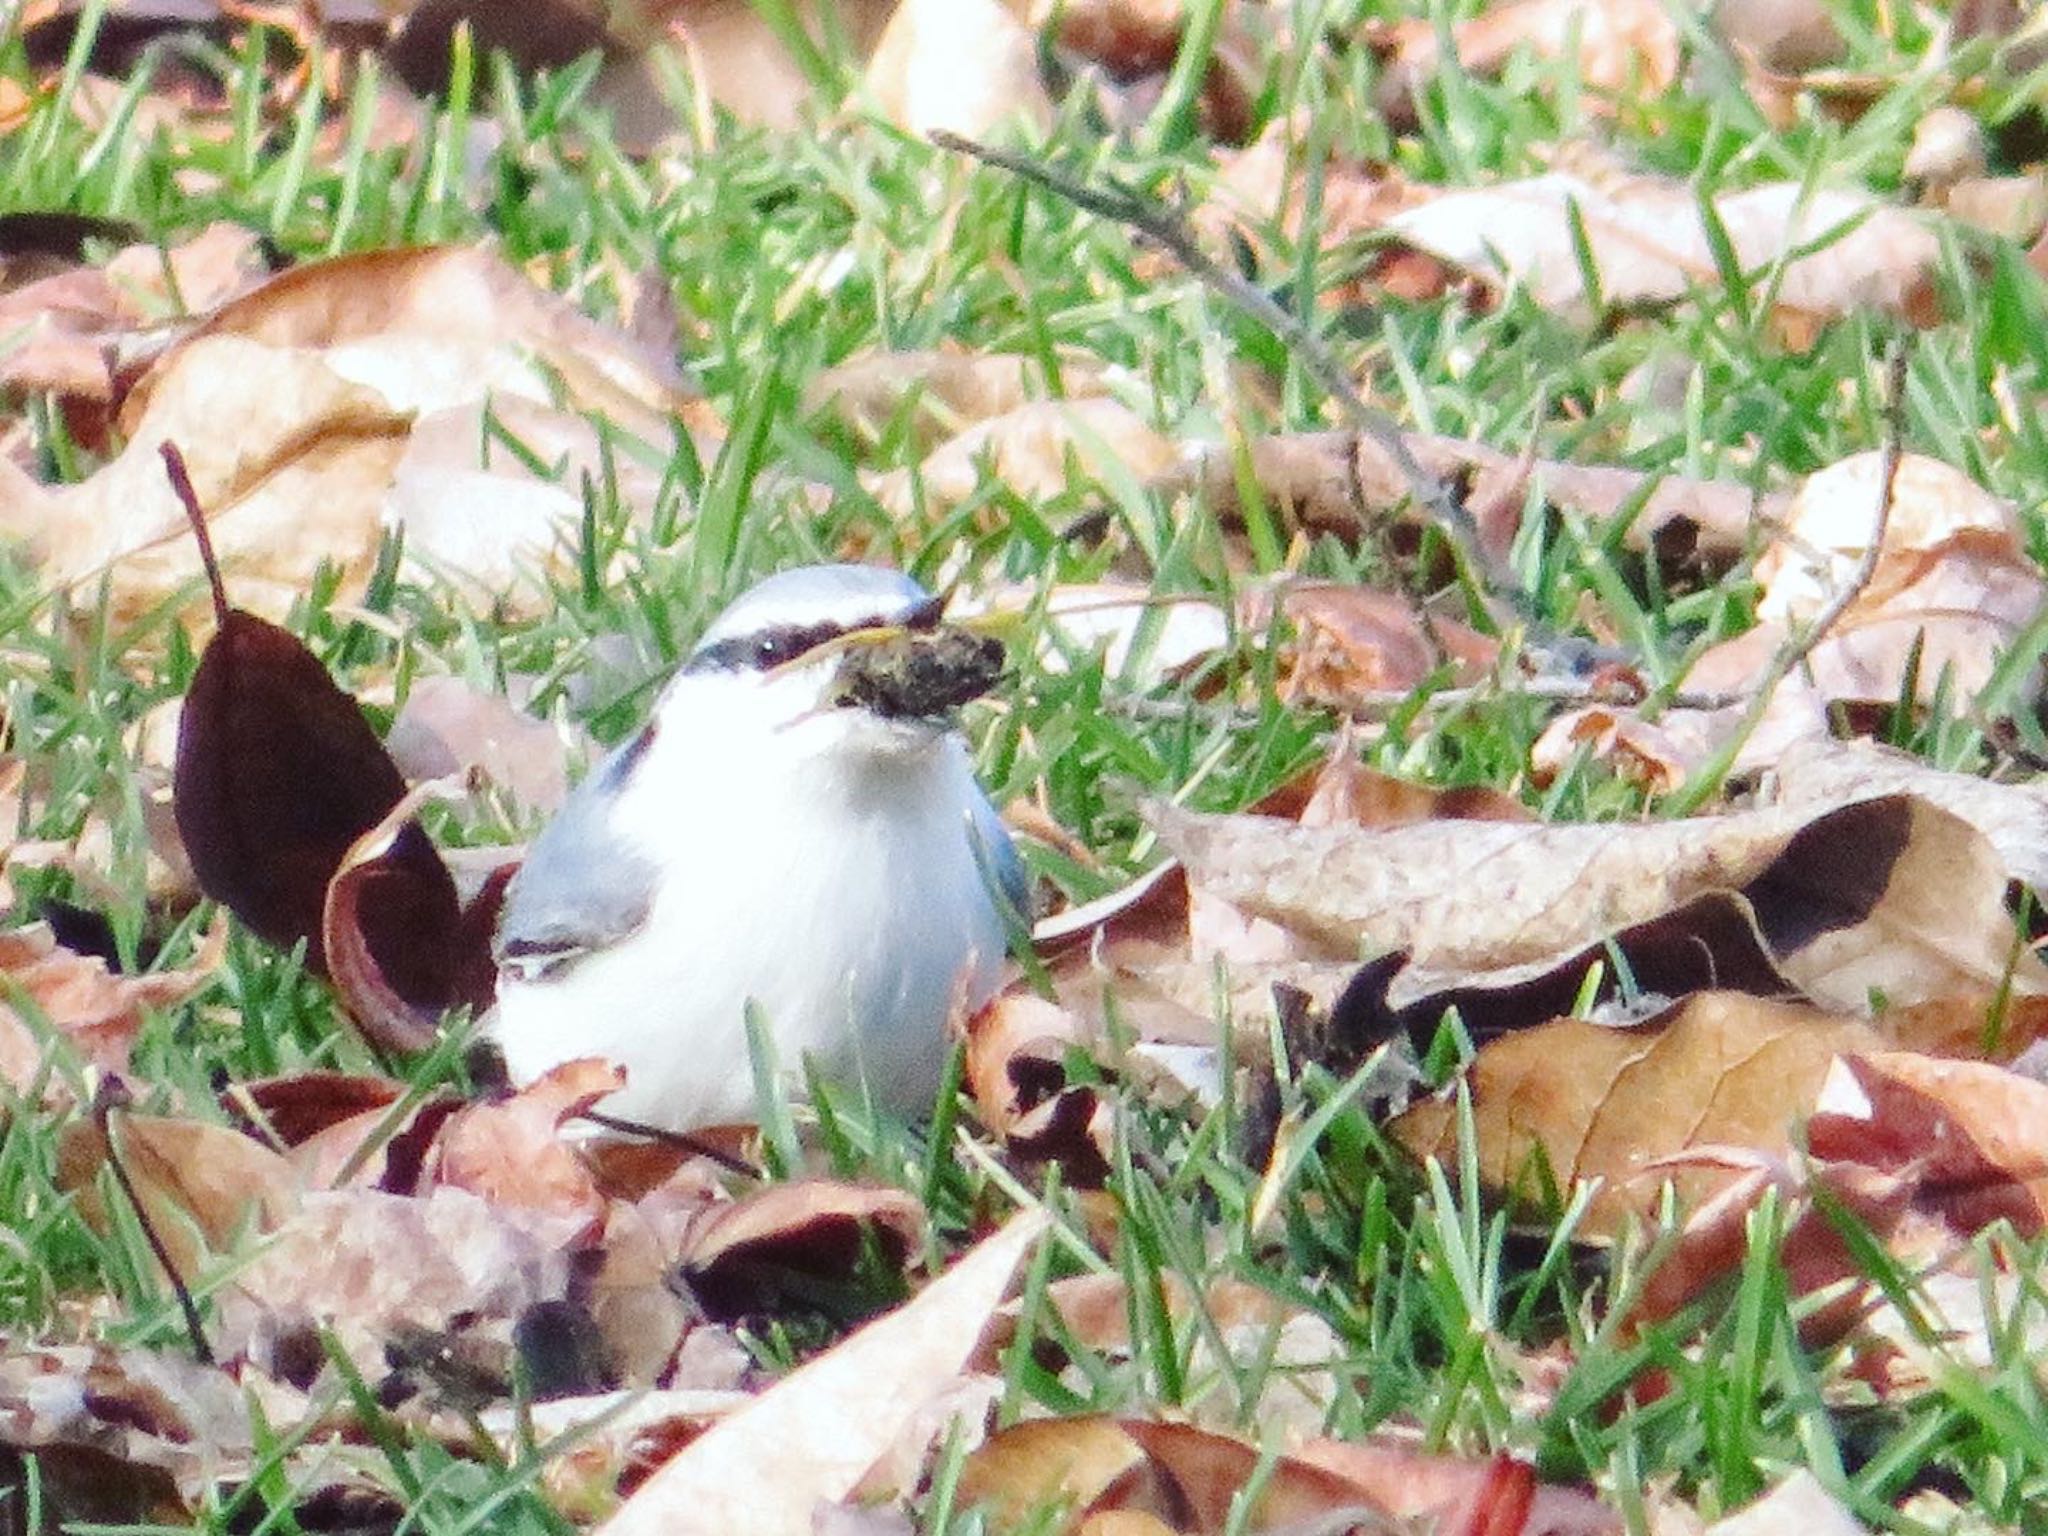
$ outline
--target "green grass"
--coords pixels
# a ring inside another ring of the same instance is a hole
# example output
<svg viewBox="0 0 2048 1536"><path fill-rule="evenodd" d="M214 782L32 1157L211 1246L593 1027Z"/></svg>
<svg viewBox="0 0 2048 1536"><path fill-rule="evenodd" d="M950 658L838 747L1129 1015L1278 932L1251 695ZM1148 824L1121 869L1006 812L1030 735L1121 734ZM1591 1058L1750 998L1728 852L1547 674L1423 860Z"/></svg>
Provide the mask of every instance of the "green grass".
<svg viewBox="0 0 2048 1536"><path fill-rule="evenodd" d="M515 625L484 621L387 567L361 605L389 622L366 625L315 586L292 625L351 688L445 669L485 686L531 685L534 710L580 716L603 741L621 737L711 613L755 575L856 544L928 578L1082 581L1136 563L1161 592L1229 592L1223 534L1194 506L1083 478L1041 503L992 485L969 508L893 520L860 489L855 469L914 463L907 429L865 452L799 407L806 379L866 349L960 346L1050 357L1067 347L1131 371L1145 412L1171 434L1213 424L1213 360L1245 359L1278 381L1266 431L1321 427L1332 419L1298 360L1192 280L1149 273L1127 232L871 121L781 136L731 126L694 158L632 160L589 109L592 69L522 82L498 61L472 61L418 143L371 149L372 72L340 104L267 115L261 85L285 45L255 29L197 55L233 104L225 140L139 125L152 74L146 62L98 130L67 111L100 9L89 5L69 70L0 148L0 209L60 209L130 220L169 243L224 217L260 230L295 260L424 240L488 241L604 318L621 310L620 274L659 272L680 317L686 362L734 432L714 460L665 463L674 505L641 529L597 486L582 571L558 578L546 617ZM1110 1185L1120 1236L1091 1262L1129 1281L1136 1350L1109 1355L1070 1339L1043 1299L1046 1279L1082 1267L1074 1246L1047 1249L1026 1292L1022 1338L1060 1342L1072 1365L1058 1376L1022 1344L1008 1352L1005 1415L1210 1404L1255 1435L1276 1368L1258 1356L1231 1362L1205 1319L1171 1314L1162 1277L1238 1276L1322 1317L1345 1346L1329 1385L1332 1432L1416 1425L1433 1448L1530 1454L1550 1476L1601 1481L1642 1530L1641 1489L1667 1484L1711 1514L1738 1506L1789 1467L1807 1466L1868 1521L1915 1530L1893 1505L1912 1486L1939 1485L1998 1524L2028 1526L2048 1491L2048 1401L2017 1347L1991 1372L1959 1364L1918 1399L1859 1400L1840 1353L1806 1348L1777 1257L1781 1215L1766 1206L1728 1295L1626 1343L1606 1321L1648 1260L1638 1248L1595 1256L1485 1206L1472 1181L1412 1167L1346 1087L1311 1069L1288 1092L1300 1139L1266 1221L1256 1221L1259 1172L1241 1161L1238 1106L1193 1118L1120 1094ZM1451 299L1331 314L1306 302L1346 261L1270 230L1257 277L1319 328L1372 398L1405 424L1559 457L1778 484L1880 442L1886 321L1841 321L1804 354L1776 347L1762 320L1769 273L1655 317L1576 327L1517 295L1482 313ZM1277 700L1267 636L1247 635L1194 682L1139 692L1095 663L1050 670L1019 648L1014 687L970 719L979 767L998 800L1037 796L1101 861L1091 869L1034 846L1034 868L1074 898L1094 896L1144 861L1138 798L1183 791L1202 809L1246 806L1317 759L1336 721ZM0 573L0 718L32 773L19 834L67 840L95 813L112 819L115 886L138 891L144 838L123 735L188 684L196 659L165 611L118 631L91 598L53 599L18 564ZM1958 235L1942 272L1948 318L1915 346L1905 413L1909 445L1958 465L2021 507L2037 552L2048 552L2048 438L2033 408L2048 374L2043 290L2014 252ZM1371 110L1374 69L1359 49L1307 47L1270 63L1269 110L1299 109L1321 154L1384 157L1421 181L1483 181L1540 170L1545 146L1592 131L1585 97L1561 70L1525 62L1498 83L1447 70L1423 92L1420 129L1395 139ZM1677 91L1629 106L1611 125L1625 155L1710 193L1783 177L1894 187L1913 119L1945 89L1863 4L1843 6L1854 64L1898 79L1852 126L1815 114L1773 131L1737 90ZM177 1346L178 1313L132 1221L96 1236L56 1191L52 1117L14 1105L0 1112L0 1320L17 1338L101 1335ZM216 985L145 1032L134 1077L144 1105L204 1114L212 1080L375 1062L296 961L238 934ZM1749 617L1745 578L1690 588L1626 555L1606 532L1551 520L1526 530L1514 559L1536 615L1571 632L1590 602L1658 680ZM1436 782L1511 785L1558 819L1643 813L1640 794L1583 761L1537 801L1524 767L1551 708L1506 688L1441 708L1418 696L1366 750L1374 764ZM569 1529L534 1489L535 1461L492 1467L411 1436L358 1381L343 1389L371 1431L362 1466L430 1533ZM1211 0L1152 120L1122 138L1071 105L1042 153L1072 175L1200 196L1218 169L1187 110L1220 6ZM842 1104L825 1140L833 1165L922 1193L949 1243L1007 1196L990 1165ZM199 1512L204 1530L297 1530L289 1430L253 1478ZM126 900L107 910L125 956L160 941L164 965L187 959L200 929ZM45 401L10 404L48 475L78 479L93 467ZM1992 755L1982 728L1960 710L1899 733L1938 761L1976 767ZM1634 369L1677 357L1699 369L1680 406L1639 411L1621 391ZM1300 568L1338 578L1391 568L1382 551L1312 547ZM17 919L50 896L95 900L66 874L13 871ZM779 1364L820 1336L802 1317L755 1340ZM1533 1409L1521 1383L1533 1363L1568 1349L1569 1367ZM1669 1377L1663 1397L1614 1409L1616 1389L1653 1365ZM1300 3L1291 9L1338 30L1381 6ZM982 1531L982 1516L934 1496L932 1529ZM821 516L788 490L791 471L839 490ZM1038 1192L1078 1235L1083 1214L1058 1183ZM517 827L445 824L449 840L502 841ZM2017 1270L2038 1273L2041 1249L1991 1236ZM2002 1327L2038 1322L2045 1299L2030 1285ZM0 77L30 78L13 40L0 44ZM1993 121L2022 100L2001 86L1979 105ZM112 1315L85 1322L76 1300L109 1294ZM844 75L829 50L807 61L821 81Z"/></svg>

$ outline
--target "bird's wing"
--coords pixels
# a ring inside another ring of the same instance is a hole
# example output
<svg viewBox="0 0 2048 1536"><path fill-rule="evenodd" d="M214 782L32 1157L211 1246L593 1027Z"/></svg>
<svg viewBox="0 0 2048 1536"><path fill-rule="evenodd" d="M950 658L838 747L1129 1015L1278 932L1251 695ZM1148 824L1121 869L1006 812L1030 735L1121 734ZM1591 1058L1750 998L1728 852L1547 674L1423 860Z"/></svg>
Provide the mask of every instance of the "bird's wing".
<svg viewBox="0 0 2048 1536"><path fill-rule="evenodd" d="M578 786L532 846L507 892L494 941L494 955L502 972L516 981L536 981L559 975L579 959L617 943L639 930L650 913L659 877L657 869L612 827L610 814L620 763L615 757Z"/></svg>
<svg viewBox="0 0 2048 1536"><path fill-rule="evenodd" d="M1030 877L999 814L986 798L977 795L968 826L975 858L989 887L1011 908L1004 916L1005 929L1020 928L1028 936L1033 917Z"/></svg>

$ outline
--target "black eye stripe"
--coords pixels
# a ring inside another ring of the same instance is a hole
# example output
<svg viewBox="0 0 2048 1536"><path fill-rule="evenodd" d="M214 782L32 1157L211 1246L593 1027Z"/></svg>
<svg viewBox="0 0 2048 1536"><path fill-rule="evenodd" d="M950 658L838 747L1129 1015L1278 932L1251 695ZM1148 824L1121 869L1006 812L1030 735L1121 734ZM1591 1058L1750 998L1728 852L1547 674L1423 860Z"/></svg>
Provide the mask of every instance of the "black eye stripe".
<svg viewBox="0 0 2048 1536"><path fill-rule="evenodd" d="M778 625L747 634L731 636L696 651L683 670L692 674L720 671L767 671L798 659L810 651L853 630L897 624L920 631L936 627L941 613L940 599L933 599L894 621L877 615L844 624L828 621L810 625Z"/></svg>

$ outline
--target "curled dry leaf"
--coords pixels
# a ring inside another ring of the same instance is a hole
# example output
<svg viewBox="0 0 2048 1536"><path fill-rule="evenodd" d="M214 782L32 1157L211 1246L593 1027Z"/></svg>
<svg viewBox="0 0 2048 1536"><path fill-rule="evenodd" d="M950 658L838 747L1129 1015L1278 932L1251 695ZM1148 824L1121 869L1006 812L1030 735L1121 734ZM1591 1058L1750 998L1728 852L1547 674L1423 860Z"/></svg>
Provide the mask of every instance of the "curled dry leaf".
<svg viewBox="0 0 2048 1536"><path fill-rule="evenodd" d="M958 1487L961 1500L989 1505L997 1525L1007 1529L1053 1510L1066 1513L1056 1531L1141 1530L1204 1536L1229 1531L1274 1532L1330 1528L1392 1529L1405 1516L1436 1516L1431 1528L1449 1531L1603 1534L1619 1530L1619 1520L1589 1496L1538 1488L1531 1468L1504 1458L1463 1462L1408 1454L1404 1461L1322 1441L1316 1448L1268 1459L1242 1439L1184 1424L1101 1416L1021 1422L995 1435L966 1459ZM1239 1507L1257 1475L1258 1495L1246 1508Z"/></svg>
<svg viewBox="0 0 2048 1536"><path fill-rule="evenodd" d="M311 574L324 559L357 583L366 579L378 547L380 502L411 424L411 413L341 376L320 356L222 336L187 341L157 365L145 405L130 397L129 445L115 458L79 485L54 489L23 482L0 498L0 537L21 542L46 583L67 587L107 577L115 619L127 623L196 580L201 568L181 506L164 481L159 451L166 440L190 446L187 462L196 491L214 520L221 557L237 571L246 602L279 613L304 591Z"/></svg>
<svg viewBox="0 0 2048 1536"><path fill-rule="evenodd" d="M2048 787L2038 783L1998 783L1973 775L1939 769L1912 755L1871 742L1827 740L1799 742L1775 762L1771 784L1776 802L1793 807L1820 807L1884 795L1908 793L1938 806L1972 825L1989 841L2012 878L2048 894Z"/></svg>
<svg viewBox="0 0 2048 1536"><path fill-rule="evenodd" d="M1619 1514L1587 1491L1571 1487L1536 1484L1528 1468L1503 1457L1481 1459L1425 1453L1391 1435L1363 1440L1311 1439L1294 1451L1305 1462L1345 1475L1402 1520L1433 1519L1436 1531L1490 1533L1508 1530L1523 1536L1611 1536L1622 1528ZM1504 1513L1522 1503L1519 1521L1503 1520Z"/></svg>
<svg viewBox="0 0 2048 1536"><path fill-rule="evenodd" d="M819 1178L770 1185L737 1200L709 1205L690 1221L677 1254L693 1293L715 1318L730 1318L761 1309L773 1295L778 1277L845 1278L856 1272L866 1243L872 1237L888 1261L897 1265L920 1248L925 1236L925 1213L918 1199L900 1190Z"/></svg>
<svg viewBox="0 0 2048 1536"><path fill-rule="evenodd" d="M2024 534L2015 510L1950 465L1914 453L1902 455L1891 483L1882 541L1872 575L1841 618L1847 626L1915 608L1910 590L1964 563L1980 573L1980 603L1991 599L1998 617L2020 624L2039 606L2042 579L2026 551ZM1886 502L1883 454L1857 454L1808 476L1792 500L1774 540L1758 559L1755 576L1764 590L1757 606L1760 619L1798 624L1810 622L1848 582L1876 532L1880 506ZM2018 612L1995 604L2006 574L2027 599Z"/></svg>
<svg viewBox="0 0 2048 1536"><path fill-rule="evenodd" d="M1859 1164L1893 1175L1908 1187L1916 1207L1936 1216L1958 1234L1973 1235L1994 1221L2009 1221L2025 1236L2048 1230L2048 1086L1991 1063L1938 1059L1908 1052L1878 1052L1845 1058L1828 1084L1807 1131L1814 1156Z"/></svg>
<svg viewBox="0 0 2048 1536"><path fill-rule="evenodd" d="M1975 696L1986 686L2017 637L2041 610L2047 588L2025 548L2015 511L1949 466L1909 454L1901 459L1872 579L1811 651L1800 669L1780 683L1760 721L1733 761L1738 773L1770 768L1797 742L1829 739L1840 706L1892 707L1913 682L1917 701ZM1868 546L1883 496L1880 454L1854 456L1808 477L1787 511L1783 531L1757 564L1765 589L1757 628L1704 652L1685 679L1693 691L1745 695L1773 658L1846 584ZM1695 756L1684 766L1697 768L1747 722L1747 700L1713 711L1671 710L1665 727L1684 732ZM2039 695L2041 678L2023 679L2022 699Z"/></svg>
<svg viewBox="0 0 2048 1536"><path fill-rule="evenodd" d="M1078 1014L1032 993L1011 989L993 1000L968 1020L965 1062L965 1080L986 1125L1001 1136L1017 1128L1024 1116L1067 1087L1064 1059L1067 1049L1084 1049L1094 1035Z"/></svg>
<svg viewBox="0 0 2048 1536"><path fill-rule="evenodd" d="M163 343L151 329L190 312L204 312L246 286L264 269L255 232L237 224L215 223L177 246L128 245L100 267L74 267L25 283L16 282L12 261L5 263L5 292L0 294L0 336L8 342L0 364L0 385L14 390L50 392L70 402L114 406L137 361ZM66 420L75 430L82 418L74 412Z"/></svg>
<svg viewBox="0 0 2048 1536"><path fill-rule="evenodd" d="M623 1070L594 1058L582 1058L557 1066L508 1098L466 1106L450 1116L438 1135L425 1172L433 1186L463 1189L499 1207L536 1210L595 1222L605 1203L587 1164L561 1136L562 1127L624 1084Z"/></svg>
<svg viewBox="0 0 2048 1536"><path fill-rule="evenodd" d="M317 353L337 374L374 391L392 410L413 413L445 408L500 393L605 416L618 427L657 446L670 441L673 417L692 414L697 396L669 355L589 318L567 300L538 287L496 255L460 245L375 250L300 265L216 311L135 390L128 412L148 411L163 372L177 367L183 350L228 335L281 351Z"/></svg>
<svg viewBox="0 0 2048 1536"><path fill-rule="evenodd" d="M409 553L428 567L474 568L479 581L557 553L557 517L575 518L581 501L526 474L496 474L504 514L490 522L473 494L451 511L419 485L433 473L489 469L477 464L415 463L404 487L393 488L416 415L516 400L529 409L513 425L545 452L571 439L570 467L594 460L587 427L560 422L561 411L598 414L625 433L665 449L681 420L707 421L667 351L596 323L489 254L459 247L374 251L298 267L225 305L159 358L126 398L120 419L130 445L81 486L49 490L21 480L0 497L0 535L26 543L48 580L69 586L109 572L116 618L131 619L191 581L199 569L178 506L161 484L156 449L166 439L187 445L192 476L249 608L283 613L324 560L342 574L344 593L368 580L387 521L419 514ZM628 469L622 490L640 493Z"/></svg>
<svg viewBox="0 0 2048 1536"><path fill-rule="evenodd" d="M1045 1224L1042 1215L1017 1216L904 1306L860 1330L704 1433L653 1475L599 1531L601 1536L684 1536L745 1530L765 1536L809 1536L817 1505L844 1500L926 1403L957 1378Z"/></svg>
<svg viewBox="0 0 2048 1536"><path fill-rule="evenodd" d="M1154 803L1147 812L1167 849L1183 861L1192 885L1246 913L1278 923L1329 955L1406 951L1415 961L1390 992L1397 1008L1456 982L1475 985L1547 973L1613 934L1711 897L1740 897L1776 970L1816 1001L1858 1012L1877 994L1900 1006L1957 997L1987 1000L2008 986L2024 997L2048 992L2048 968L2028 954L2016 958L2004 901L2007 873L1990 844L1968 824L1923 801L1899 795L1811 813L1777 808L1675 823L1593 826L1446 823L1378 830L1300 827L1262 817L1204 817Z"/></svg>
<svg viewBox="0 0 2048 1536"><path fill-rule="evenodd" d="M1256 807L1257 814L1289 817L1301 826L1385 828L1437 821L1478 821L1533 822L1534 814L1511 796L1489 786L1431 786L1371 769L1360 759L1352 726L1346 725L1335 734L1324 762Z"/></svg>
<svg viewBox="0 0 2048 1536"><path fill-rule="evenodd" d="M36 924L0 935L0 1081L19 1094L41 1087L45 1094L61 1091L63 1077L46 1072L46 1045L36 1024L70 1043L86 1061L105 1070L120 1071L128 1065L129 1050L149 1011L176 1006L194 996L214 978L225 950L226 929L218 924L208 933L191 967L132 975L115 975L103 958L78 954L59 945L47 924Z"/></svg>
<svg viewBox="0 0 2048 1536"><path fill-rule="evenodd" d="M1629 1213L1654 1208L1662 1170L1688 1199L1701 1200L1729 1182L1727 1169L1697 1167L1656 1170L1659 1160L1701 1145L1730 1145L1781 1155L1790 1149L1794 1125L1810 1111L1835 1056L1878 1049L1884 1038L1864 1022L1736 994L1702 993L1637 1026L1622 1029L1568 1018L1505 1036L1483 1047L1468 1072L1482 1178L1491 1189L1541 1197L1541 1183L1530 1182L1537 1155L1561 1190L1578 1180L1599 1181L1581 1235L1610 1235ZM1455 1106L1441 1098L1412 1108L1394 1122L1394 1135L1419 1156L1456 1160Z"/></svg>
<svg viewBox="0 0 2048 1536"><path fill-rule="evenodd" d="M495 996L495 967L490 945L498 910L517 861L499 866L466 908L460 901L452 875L415 817L419 804L436 790L431 782L400 798L376 825L354 842L327 882L320 925L321 951L339 997L367 1036L390 1049L420 1051L437 1039L442 1013L458 1005L482 1013Z"/></svg>
<svg viewBox="0 0 2048 1536"><path fill-rule="evenodd" d="M1484 675L1498 658L1498 643L1458 622L1431 617L1405 595L1352 584L1301 582L1288 584L1277 597L1280 610L1293 626L1296 641L1282 687L1285 695L1343 708L1380 693L1410 691L1446 669L1455 683L1469 683Z"/></svg>
<svg viewBox="0 0 2048 1536"><path fill-rule="evenodd" d="M1658 721L1647 720L1634 709L1610 704L1594 704L1565 711L1551 720L1530 750L1531 777L1538 785L1549 785L1585 752L1595 761L1609 765L1620 776L1654 794L1674 793L1712 755L1712 730L1691 712L1668 712Z"/></svg>
<svg viewBox="0 0 2048 1536"><path fill-rule="evenodd" d="M382 1189L394 1194L413 1194L419 1190L422 1164L445 1122L460 1108L462 1102L447 1094L430 1095L407 1107L407 1085L396 1080L327 1071L313 1071L230 1086L222 1095L222 1108L245 1134L285 1153L306 1189L350 1186Z"/></svg>

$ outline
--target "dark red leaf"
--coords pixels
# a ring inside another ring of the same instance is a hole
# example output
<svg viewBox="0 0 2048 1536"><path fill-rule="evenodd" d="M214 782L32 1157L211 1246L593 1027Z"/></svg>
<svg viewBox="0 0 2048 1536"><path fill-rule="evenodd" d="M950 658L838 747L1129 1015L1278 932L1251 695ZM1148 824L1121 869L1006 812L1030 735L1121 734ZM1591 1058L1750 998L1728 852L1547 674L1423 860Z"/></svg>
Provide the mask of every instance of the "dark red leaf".
<svg viewBox="0 0 2048 1536"><path fill-rule="evenodd" d="M184 703L174 770L174 807L179 830L201 890L232 909L255 933L283 947L306 941L310 965L325 971L321 921L327 886L355 841L375 826L404 793L404 782L353 698L338 688L323 666L288 632L246 613L230 609L203 656Z"/></svg>

